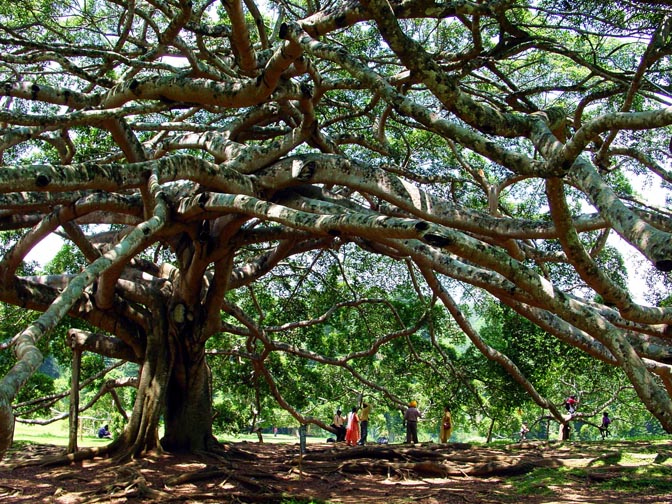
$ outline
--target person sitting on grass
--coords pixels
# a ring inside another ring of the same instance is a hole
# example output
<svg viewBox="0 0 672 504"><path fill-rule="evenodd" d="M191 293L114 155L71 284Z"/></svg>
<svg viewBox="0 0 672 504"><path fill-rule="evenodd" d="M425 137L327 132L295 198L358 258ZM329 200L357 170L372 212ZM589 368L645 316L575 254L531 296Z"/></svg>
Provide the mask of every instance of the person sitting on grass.
<svg viewBox="0 0 672 504"><path fill-rule="evenodd" d="M109 430L109 425L106 424L98 430L98 438L112 438L112 436Z"/></svg>

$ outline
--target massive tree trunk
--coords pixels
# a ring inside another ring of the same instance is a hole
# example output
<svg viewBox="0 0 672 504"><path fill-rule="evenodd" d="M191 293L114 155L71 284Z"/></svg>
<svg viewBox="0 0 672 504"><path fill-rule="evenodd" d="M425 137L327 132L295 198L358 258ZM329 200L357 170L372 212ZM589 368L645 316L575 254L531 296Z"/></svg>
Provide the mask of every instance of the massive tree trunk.
<svg viewBox="0 0 672 504"><path fill-rule="evenodd" d="M165 427L165 434L161 441L161 445L165 450L173 452L191 452L212 449L217 443L212 432L212 398L210 370L205 358L205 340L202 336L204 318L199 309L187 309L183 303L176 303L171 311L168 335L172 364L171 374L168 381L164 415Z"/></svg>
<svg viewBox="0 0 672 504"><path fill-rule="evenodd" d="M167 386L172 367L172 358L168 342L167 319L166 310L154 311L154 323L148 339L145 357L139 377L138 391L130 421L123 434L119 439L121 456L140 456L145 452L159 448L158 428L166 396Z"/></svg>
<svg viewBox="0 0 672 504"><path fill-rule="evenodd" d="M211 382L209 368L205 359L205 350L202 344L190 345L189 338L173 338L173 348L175 355L174 364L168 384L165 406L165 435L160 442L165 450L173 452L191 452L210 449L217 444L212 432Z"/></svg>
<svg viewBox="0 0 672 504"><path fill-rule="evenodd" d="M157 448L172 452L190 452L210 450L218 445L212 431L212 418L210 370L205 359L205 347L201 340L202 330L201 317L192 317L192 310L184 318L184 305L177 303L172 309L158 308L154 313L154 322L140 376L139 389L131 419L117 447L122 456L140 456L145 452ZM158 429L162 415L164 421L165 433L159 444Z"/></svg>

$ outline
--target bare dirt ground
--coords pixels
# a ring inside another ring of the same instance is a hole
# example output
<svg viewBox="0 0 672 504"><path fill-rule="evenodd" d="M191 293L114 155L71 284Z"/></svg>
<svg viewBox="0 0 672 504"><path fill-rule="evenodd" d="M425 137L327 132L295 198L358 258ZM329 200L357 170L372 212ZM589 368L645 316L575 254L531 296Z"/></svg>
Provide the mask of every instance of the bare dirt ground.
<svg viewBox="0 0 672 504"><path fill-rule="evenodd" d="M639 462L632 452L642 451L641 460L668 465L672 460L672 443L657 444L653 450L645 443L578 444L566 443L527 442L522 444L493 447L459 444L437 445L375 445L357 447L329 444L308 445L306 453L301 456L298 445L239 443L226 445L227 456L218 458L189 456L155 455L118 465L107 459L95 459L63 466L35 465L37 461L62 452L63 448L46 445L26 445L9 453L0 464L0 502L71 504L99 502L110 503L170 502L199 503L314 503L373 504L419 503L424 504L498 503L667 504L672 503L672 493L654 495L651 488L628 492L597 489L596 483L621 476L625 467ZM533 468L581 467L585 473L565 481L561 486L546 488L543 482L537 483L544 495L521 495L516 489L521 483L506 478L516 475L524 478Z"/></svg>

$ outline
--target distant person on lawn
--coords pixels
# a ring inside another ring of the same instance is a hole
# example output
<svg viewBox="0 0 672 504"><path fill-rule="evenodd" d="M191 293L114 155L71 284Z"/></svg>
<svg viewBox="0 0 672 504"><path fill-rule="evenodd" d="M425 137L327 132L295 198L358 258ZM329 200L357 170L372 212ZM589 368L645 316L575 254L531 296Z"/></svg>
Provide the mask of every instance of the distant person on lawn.
<svg viewBox="0 0 672 504"><path fill-rule="evenodd" d="M406 443L412 443L417 444L418 442L417 428L418 420L423 416L417 408L417 402L413 399L409 404L409 408L405 411L404 416L404 422L406 426Z"/></svg>
<svg viewBox="0 0 672 504"><path fill-rule="evenodd" d="M332 426L336 431L336 437L337 435L336 441L338 442L345 441L346 431L345 422L345 418L342 416L340 408L334 416Z"/></svg>
<svg viewBox="0 0 672 504"><path fill-rule="evenodd" d="M354 446L358 444L360 437L359 418L357 414L357 409L356 405L347 416L347 424L345 440L347 445Z"/></svg>
<svg viewBox="0 0 672 504"><path fill-rule="evenodd" d="M368 425L371 408L371 405L368 403L363 403L363 407L360 416L359 414L361 435L359 443L361 445L365 445L367 441L368 431Z"/></svg>
<svg viewBox="0 0 672 504"><path fill-rule="evenodd" d="M447 443L451 436L453 427L452 422L452 418L450 408L449 406L445 406L444 411L441 422L440 431L440 443Z"/></svg>

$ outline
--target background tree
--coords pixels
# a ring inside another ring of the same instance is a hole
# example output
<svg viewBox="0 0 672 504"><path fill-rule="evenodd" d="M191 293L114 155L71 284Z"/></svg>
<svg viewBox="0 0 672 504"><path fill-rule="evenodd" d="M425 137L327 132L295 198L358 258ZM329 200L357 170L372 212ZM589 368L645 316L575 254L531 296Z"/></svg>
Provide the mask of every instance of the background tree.
<svg viewBox="0 0 672 504"><path fill-rule="evenodd" d="M211 362L236 374L254 418L272 397L299 422L320 423L303 382L314 381L335 395L373 390L401 409L410 394L421 394L429 373L450 393L475 384L460 374L450 340L458 328L483 355L504 368L536 405L561 419L556 397L546 397L543 381L506 353L540 342L534 331L520 332L510 341L490 341L463 311L460 296L480 289L560 341L622 372L639 399L667 431L672 431L670 316L664 282L654 284L656 305L643 303L626 285L611 243L628 244L636 255L663 274L672 269L671 220L663 200L669 187L671 19L661 2L486 1L481 3L364 0L325 4L273 2L266 4L183 0L60 2L33 1L0 6L2 97L0 115L0 228L15 233L0 262L0 300L43 314L2 346L13 349L17 361L0 382L0 453L11 443L13 424L12 400L43 361L44 340L67 315L89 324L68 332L69 346L139 365L133 409L122 435L104 450L125 458L159 446L174 451L214 450ZM55 232L84 258L77 269L44 276L20 269L28 253ZM454 322L437 319L436 304L442 303ZM158 424L163 415L165 436L158 440Z"/></svg>

